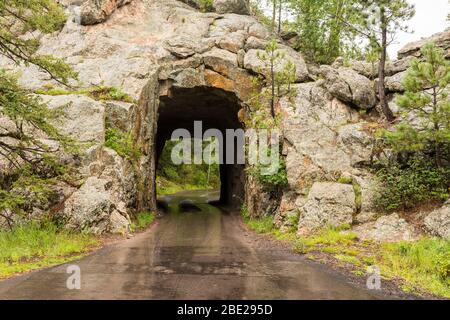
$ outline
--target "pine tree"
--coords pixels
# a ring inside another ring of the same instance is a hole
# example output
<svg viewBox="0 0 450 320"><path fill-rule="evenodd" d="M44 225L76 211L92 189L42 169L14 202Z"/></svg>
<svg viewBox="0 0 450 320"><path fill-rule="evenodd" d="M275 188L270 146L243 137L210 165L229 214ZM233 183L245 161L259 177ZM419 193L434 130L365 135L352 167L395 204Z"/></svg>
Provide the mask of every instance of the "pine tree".
<svg viewBox="0 0 450 320"><path fill-rule="evenodd" d="M407 31L408 29L405 23L414 16L415 12L414 6L410 4L405 0L358 0L352 9L356 16L358 17L354 23L346 21L344 22L354 32L368 39L369 45L379 52L378 77L378 90L380 102L383 112L389 122L394 120L394 116L388 105L385 86L385 73L387 57L387 47L395 40L395 36L398 31Z"/></svg>
<svg viewBox="0 0 450 320"><path fill-rule="evenodd" d="M450 101L449 97L450 69L450 62L446 60L443 50L437 47L433 44L427 44L421 50L424 61L416 60L412 62L403 83L406 92L397 98L397 104L408 114L414 114L419 120L414 127L406 123L399 125L393 133L386 133L389 143L397 152L427 152L432 154L437 167L443 166L443 161L449 161L450 143Z"/></svg>
<svg viewBox="0 0 450 320"><path fill-rule="evenodd" d="M280 97L289 93L291 89L291 85L295 80L296 69L295 64L285 58L285 53L279 50L276 40L273 39L268 42L264 51L258 52L258 58L264 65L262 72L265 75L263 79L257 79L263 82L265 87L269 88L269 92L266 94L265 90L263 93L258 92L257 96L261 98L263 96L268 98L270 110L270 114L273 120L276 116L276 105Z"/></svg>
<svg viewBox="0 0 450 320"><path fill-rule="evenodd" d="M67 169L58 157L58 153L63 151L74 152L74 142L60 133L52 124L61 113L57 110L51 110L37 97L19 85L16 77L0 68L0 117L2 121L0 128L0 158L4 165L0 174L0 214L10 224L15 214L22 212L26 203L35 201L44 202L50 189L49 185L57 178L66 179ZM54 0L5 0L0 3L0 55L4 56L17 64L34 64L46 72L50 78L62 84L67 84L70 78L75 78L76 74L69 65L62 60L46 55L36 54L40 44L36 37L22 37L28 32L50 33L59 30L63 25L66 19L63 11ZM45 143L42 136L55 143Z"/></svg>
<svg viewBox="0 0 450 320"><path fill-rule="evenodd" d="M357 0L291 0L289 4L295 19L292 25L299 35L299 41L297 44L297 49L302 52L309 61L324 64L332 63L338 56L347 55L347 49L353 49L356 35L346 25L354 23L356 18L359 14L351 9Z"/></svg>

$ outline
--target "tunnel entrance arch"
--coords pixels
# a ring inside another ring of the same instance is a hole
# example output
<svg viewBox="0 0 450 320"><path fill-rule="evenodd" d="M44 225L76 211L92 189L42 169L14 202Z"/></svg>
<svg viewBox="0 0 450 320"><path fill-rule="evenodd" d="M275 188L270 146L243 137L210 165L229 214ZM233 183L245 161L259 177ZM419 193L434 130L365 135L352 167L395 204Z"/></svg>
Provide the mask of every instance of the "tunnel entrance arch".
<svg viewBox="0 0 450 320"><path fill-rule="evenodd" d="M233 145L235 149L234 154L236 159L238 145L237 147L235 138L231 142L225 131L229 129L233 130L244 129L238 118L238 114L241 107L241 103L234 93L228 92L222 89L213 87L200 86L191 88L171 88L168 94L160 97L159 101L155 142L155 160L157 164L166 141L170 139L173 132L178 129L186 129L194 138L194 123L200 120L203 133L210 129L215 129L220 131L224 139L223 145ZM221 188L220 193L220 202L228 205L237 206L242 202L244 191L244 165L236 163L236 161L232 164L220 164L220 171ZM224 147L221 157L224 159L228 158Z"/></svg>
<svg viewBox="0 0 450 320"><path fill-rule="evenodd" d="M135 163L136 181L136 210L156 210L156 171L159 157L166 141L170 138L174 129L186 129L193 135L194 121L202 121L203 131L210 129L218 129L223 133L228 129L236 129L243 128L238 116L242 110L253 89L253 83L250 74L243 69L237 68L229 71L227 76L201 66L194 68L188 68L165 72L160 70L154 74L142 92L139 103L133 113L133 134L135 138L135 143L141 152L139 160ZM220 166L221 188L221 202L236 207L244 202L246 176L244 172L245 165L239 164L224 164ZM233 142L224 140L224 145Z"/></svg>

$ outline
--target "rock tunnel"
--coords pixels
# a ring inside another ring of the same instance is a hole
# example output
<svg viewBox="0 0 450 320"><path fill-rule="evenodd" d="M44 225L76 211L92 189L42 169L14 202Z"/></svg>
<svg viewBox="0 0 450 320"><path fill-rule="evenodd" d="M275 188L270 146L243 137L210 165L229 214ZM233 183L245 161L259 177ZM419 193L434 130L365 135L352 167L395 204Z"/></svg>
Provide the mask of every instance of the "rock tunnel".
<svg viewBox="0 0 450 320"><path fill-rule="evenodd" d="M237 130L243 128L238 118L238 113L241 107L238 99L234 93L227 92L219 88L210 87L202 86L204 87L184 88L180 88L172 87L167 95L160 96L158 109L156 137L156 156L155 161L158 162L160 155L167 140L171 138L172 132L177 129L186 129L194 138L194 125L195 121L201 122L202 134L209 129L215 129L220 131L223 136L223 145L230 145L234 146L233 154L228 156L226 153L226 148L221 148L221 157L226 163L220 164L220 177L221 183L220 198L220 202L227 205L235 206L239 205L242 200L244 192L243 185L244 185L243 164L237 164L237 156L238 140L234 137L227 137L226 129Z"/></svg>
<svg viewBox="0 0 450 320"><path fill-rule="evenodd" d="M147 91L146 108L141 108L141 114L137 118L136 133L141 139L140 144L144 146L144 156L140 162L140 170L144 180L141 198L141 208L156 209L156 169L158 165L158 161L167 140L171 139L173 131L177 129L186 129L194 138L194 121L201 121L202 133L210 129L215 129L221 131L223 138L222 146L233 145L233 155L227 155L226 148L221 148L221 158L225 162L220 164L220 203L232 207L238 207L244 200L244 194L245 176L244 171L245 165L237 162L239 139L226 133L226 129L236 130L243 129L242 124L239 120L238 115L239 111L242 107L242 103L234 92L219 87L203 85L188 87L181 87L159 81L154 87L150 85ZM153 95L155 91L160 93Z"/></svg>

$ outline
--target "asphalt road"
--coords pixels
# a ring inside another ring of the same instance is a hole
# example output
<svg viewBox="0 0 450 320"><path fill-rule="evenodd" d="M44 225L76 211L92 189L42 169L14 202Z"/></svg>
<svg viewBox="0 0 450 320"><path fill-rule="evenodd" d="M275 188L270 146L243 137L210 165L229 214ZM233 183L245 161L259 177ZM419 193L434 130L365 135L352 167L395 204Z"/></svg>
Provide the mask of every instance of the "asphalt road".
<svg viewBox="0 0 450 320"><path fill-rule="evenodd" d="M0 282L0 299L371 299L378 298L373 291L357 287L347 281L345 277L274 244L267 239L246 230L238 216L224 212L206 203L212 194L205 192L185 192L164 199L169 205L171 213L160 219L147 231L132 238L106 247L93 254L78 261L17 277ZM72 275L67 273L67 268L73 264L80 268L81 289L68 290L67 279ZM186 210L179 210L179 201L184 201ZM193 203L201 210L192 209Z"/></svg>

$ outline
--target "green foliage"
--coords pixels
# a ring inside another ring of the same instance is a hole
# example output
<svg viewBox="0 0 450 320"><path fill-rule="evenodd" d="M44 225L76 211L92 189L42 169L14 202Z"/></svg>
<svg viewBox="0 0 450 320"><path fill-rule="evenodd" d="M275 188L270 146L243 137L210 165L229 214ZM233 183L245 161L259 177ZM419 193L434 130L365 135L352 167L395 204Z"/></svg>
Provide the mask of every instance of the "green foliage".
<svg viewBox="0 0 450 320"><path fill-rule="evenodd" d="M48 221L43 221L39 222L33 221L26 224L14 227L12 231L0 231L0 278L9 276L15 273L27 271L38 268L62 263L79 258L83 254L87 252L98 243L93 236L65 231L60 230L52 223Z"/></svg>
<svg viewBox="0 0 450 320"><path fill-rule="evenodd" d="M120 130L116 128L107 128L105 135L105 146L114 150L121 156L130 160L137 160L140 156L140 151L135 145L132 133L125 133Z"/></svg>
<svg viewBox="0 0 450 320"><path fill-rule="evenodd" d="M155 218L155 214L152 212L141 212L136 215L136 220L134 225L133 223L133 228L131 229L143 230L147 228L148 226L152 224Z"/></svg>
<svg viewBox="0 0 450 320"><path fill-rule="evenodd" d="M276 107L279 103L281 96L292 96L295 94L290 85L296 81L296 67L293 62L285 58L285 53L279 50L277 40L273 39L267 43L264 51L258 51L257 55L258 59L262 62L262 66L259 71L261 75L253 78L253 91L250 98L247 102L249 107L249 116L247 122L245 123L248 128L272 128L276 127L279 121L279 116L276 111Z"/></svg>
<svg viewBox="0 0 450 320"><path fill-rule="evenodd" d="M265 170L265 166L260 165L250 166L247 170L248 173L257 179L258 182L267 187L271 189L282 188L288 186L288 181L286 168L286 164L284 159L280 159L279 167L276 173L270 174L263 174L264 170Z"/></svg>
<svg viewBox="0 0 450 320"><path fill-rule="evenodd" d="M263 218L255 219L250 218L246 220L246 223L249 228L254 231L261 234L266 234L270 233L274 231L275 227L272 216L268 216Z"/></svg>
<svg viewBox="0 0 450 320"><path fill-rule="evenodd" d="M247 220L250 219L250 214L248 208L244 203L241 208L241 215L243 218L245 222Z"/></svg>
<svg viewBox="0 0 450 320"><path fill-rule="evenodd" d="M248 103L249 109L247 120L245 124L247 128L263 129L272 130L277 128L283 114L277 112L276 107L283 96L291 97L296 94L290 85L296 81L296 66L292 61L285 59L285 53L279 50L276 40L272 39L266 46L264 52L259 52L258 57L263 63L263 70L259 70L266 77L254 77L254 91ZM278 151L279 163L276 173L270 174L266 174L267 166L261 165L252 165L247 168L247 172L256 178L258 182L271 189L278 189L287 185L287 175L285 162L282 155ZM268 145L267 152L267 157L271 157L272 148ZM261 86L266 88L261 90Z"/></svg>
<svg viewBox="0 0 450 320"><path fill-rule="evenodd" d="M358 258L352 255L342 254L336 254L334 257L339 260L343 262L357 266L361 266L362 263L361 262Z"/></svg>
<svg viewBox="0 0 450 320"><path fill-rule="evenodd" d="M448 95L450 76L450 63L444 59L444 52L431 43L422 48L423 61L416 60L412 62L404 82L405 94L397 97L397 103L407 115L413 113L418 119L413 127L407 121L398 125L391 131L383 131L382 135L388 147L394 151L395 158L388 163L377 173L382 187L377 201L380 206L387 209L410 208L419 203L431 200L444 200L449 197L450 176L450 170L448 165L450 160L450 100Z"/></svg>
<svg viewBox="0 0 450 320"><path fill-rule="evenodd" d="M446 161L450 161L450 155L448 151L450 148L450 101L449 97L450 69L450 63L446 60L443 50L432 44L427 44L422 49L423 61L413 60L403 83L406 91L403 95L397 97L397 103L407 115L413 113L418 119L417 124L413 127L407 123L403 123L392 132L385 132L385 136L389 144L398 152L404 152L429 151L434 153L435 161L435 166L440 166Z"/></svg>
<svg viewBox="0 0 450 320"><path fill-rule="evenodd" d="M214 164L208 165L207 163L197 164L187 164L175 165L172 160L171 156L172 150L177 143L178 142L169 140L166 143L161 155L160 154L157 170L157 184L158 194L168 194L175 193L182 190L211 189L216 189L220 188L220 173L219 164ZM209 144L208 140L203 142L203 147Z"/></svg>
<svg viewBox="0 0 450 320"><path fill-rule="evenodd" d="M291 226L291 230L289 231L295 232L297 229L300 217L300 213L298 209L297 211L296 209L295 214L289 214L287 218L287 223Z"/></svg>
<svg viewBox="0 0 450 320"><path fill-rule="evenodd" d="M386 28L388 34L393 35L398 31L408 32L408 28L405 22L411 19L415 14L415 7L405 0L360 0L355 2L351 9L356 15L356 26L361 26L362 30L355 30L372 41L373 45L381 46L381 29Z"/></svg>
<svg viewBox="0 0 450 320"><path fill-rule="evenodd" d="M388 164L377 173L379 182L379 186L375 201L378 207L388 210L403 208L412 208L418 204L432 200L446 200L449 196L450 176L450 167L439 168L434 166L433 162L422 157L416 157L409 160L406 165L402 165L396 162Z"/></svg>
<svg viewBox="0 0 450 320"><path fill-rule="evenodd" d="M213 11L213 0L198 0L199 9L203 12L209 12Z"/></svg>
<svg viewBox="0 0 450 320"><path fill-rule="evenodd" d="M32 0L26 1L13 0L0 3L0 54L12 60L18 64L22 63L29 64L35 64L50 75L53 80L66 84L70 78L76 78L76 74L71 67L62 60L46 55L41 55L35 53L39 47L39 40L35 37L22 37L25 33L37 30L43 33L47 34L61 29L64 24L66 19L63 9L53 0Z"/></svg>
<svg viewBox="0 0 450 320"><path fill-rule="evenodd" d="M134 99L130 96L122 91L121 89L113 87L100 86L87 89L87 94L97 100L110 100L121 101L131 103L135 102L134 101Z"/></svg>
<svg viewBox="0 0 450 320"><path fill-rule="evenodd" d="M293 28L299 35L299 40L295 47L304 54L307 60L320 64L327 64L332 62L339 56L345 56L351 53L354 46L356 35L352 30L348 28L348 24L354 22L358 14L351 9L354 4L358 1L354 0L290 0L290 7L293 13L295 20L293 24Z"/></svg>
<svg viewBox="0 0 450 320"><path fill-rule="evenodd" d="M41 204L45 203L50 190L49 186L56 180L66 181L70 178L71 170L61 160L61 155L76 154L79 149L73 140L60 133L53 124L64 114L60 108L50 109L37 97L27 90L18 85L17 77L0 68L0 115L6 122L6 126L0 127L0 154L6 165L2 167L0 178L0 215L11 225L15 215L21 214L30 209L30 203ZM65 16L61 7L52 0L34 0L26 1L13 0L0 2L0 55L5 57L17 64L34 64L50 75L53 80L66 85L69 80L78 76L71 67L62 60L50 56L36 54L40 42L37 37L24 36L26 32L37 31L44 33L49 33L59 30L65 22Z"/></svg>
<svg viewBox="0 0 450 320"><path fill-rule="evenodd" d="M421 288L438 295L448 298L450 298L450 241L442 239L433 239L425 238L415 242L403 242L383 245L381 256L379 260L383 273L391 277L396 277L400 276L406 280L406 289L413 290Z"/></svg>
<svg viewBox="0 0 450 320"><path fill-rule="evenodd" d="M353 182L353 178L351 177L345 176L343 176L338 179L338 183L345 184L352 184Z"/></svg>
<svg viewBox="0 0 450 320"><path fill-rule="evenodd" d="M58 109L50 109L36 97L19 86L16 78L0 69L0 116L9 119L11 125L7 128L0 128L0 154L10 164L2 169L2 177L0 181L0 214L10 224L14 215L23 215L25 208L26 202L31 203L35 202L44 203L44 197L49 194L49 186L57 179L64 181L70 180L71 169L61 162L59 154L63 152L74 154L78 152L78 146L73 140L61 134L53 124L63 113ZM39 135L29 129L33 128L46 136L48 141L41 139ZM56 146L50 147L49 140L53 141Z"/></svg>

